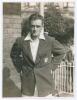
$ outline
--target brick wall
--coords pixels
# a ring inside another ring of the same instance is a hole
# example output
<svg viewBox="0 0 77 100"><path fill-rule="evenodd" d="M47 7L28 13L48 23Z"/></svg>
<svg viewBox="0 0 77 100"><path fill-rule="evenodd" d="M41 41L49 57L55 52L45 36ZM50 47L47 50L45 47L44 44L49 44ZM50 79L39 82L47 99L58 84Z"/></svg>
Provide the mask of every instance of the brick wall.
<svg viewBox="0 0 77 100"><path fill-rule="evenodd" d="M9 36L16 36L14 37L19 36L21 35L21 17L17 15L4 15L3 18L3 31L4 35L7 34Z"/></svg>
<svg viewBox="0 0 77 100"><path fill-rule="evenodd" d="M18 85L20 81L19 76L19 75L16 70L14 66L10 57L10 54L12 46L14 43L17 37L21 36L21 17L18 15L4 15L3 18L3 67L8 67L10 70L11 76L10 76L12 80L13 80L16 85L20 87L19 85Z"/></svg>
<svg viewBox="0 0 77 100"><path fill-rule="evenodd" d="M18 11L18 10L15 11L15 8L13 7L14 9L12 9L12 6L10 6L12 10L14 10L13 13L11 13L8 11L8 8L6 6L2 8L6 9L6 12L4 11L4 14L3 14L3 68L6 67L10 69L10 78L11 78L11 80L15 83L16 86L20 89L20 77L16 70L12 62L11 58L10 58L10 52L11 52L12 46L14 43L17 37L20 37L21 36L21 21L22 21L21 17L19 13L16 13L16 11ZM8 74L8 73L5 73ZM14 12L15 11L15 13ZM3 5L4 6L4 5ZM16 6L17 7L17 6ZM4 73L3 74L4 74ZM9 83L8 83L9 84ZM7 87L7 86L6 86ZM13 87L12 88L13 88ZM8 90L9 91L9 90ZM16 91L15 92L16 92Z"/></svg>

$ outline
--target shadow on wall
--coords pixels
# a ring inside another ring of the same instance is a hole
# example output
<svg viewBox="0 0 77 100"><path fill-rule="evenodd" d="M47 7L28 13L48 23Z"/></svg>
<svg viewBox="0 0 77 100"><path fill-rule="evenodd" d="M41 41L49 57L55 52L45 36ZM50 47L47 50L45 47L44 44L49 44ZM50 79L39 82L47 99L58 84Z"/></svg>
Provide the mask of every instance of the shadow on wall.
<svg viewBox="0 0 77 100"><path fill-rule="evenodd" d="M5 67L3 69L3 94L2 92L4 98L5 97L21 97L21 92L19 88L18 90L18 88L15 84L10 78L10 72L9 68Z"/></svg>
<svg viewBox="0 0 77 100"><path fill-rule="evenodd" d="M27 19L23 19L22 23L22 27L21 36L27 36L28 33L30 29L29 24L29 22L28 17Z"/></svg>

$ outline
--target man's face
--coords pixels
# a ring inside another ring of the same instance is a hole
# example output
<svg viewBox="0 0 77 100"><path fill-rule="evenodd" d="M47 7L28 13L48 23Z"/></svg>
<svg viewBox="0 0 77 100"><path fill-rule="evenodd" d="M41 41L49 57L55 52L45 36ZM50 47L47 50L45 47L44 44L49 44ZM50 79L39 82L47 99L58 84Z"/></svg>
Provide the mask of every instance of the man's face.
<svg viewBox="0 0 77 100"><path fill-rule="evenodd" d="M33 20L31 21L31 25L30 29L32 38L38 38L43 27L43 24L41 19L35 19L37 20Z"/></svg>

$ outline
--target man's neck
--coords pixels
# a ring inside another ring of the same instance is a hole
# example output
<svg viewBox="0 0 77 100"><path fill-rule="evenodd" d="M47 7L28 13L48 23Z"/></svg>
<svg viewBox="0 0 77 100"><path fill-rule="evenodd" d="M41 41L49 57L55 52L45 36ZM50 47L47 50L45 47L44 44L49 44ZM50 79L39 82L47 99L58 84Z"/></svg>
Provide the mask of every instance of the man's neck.
<svg viewBox="0 0 77 100"><path fill-rule="evenodd" d="M31 39L34 40L40 39L39 38L39 36L36 37L31 35Z"/></svg>
<svg viewBox="0 0 77 100"><path fill-rule="evenodd" d="M31 38L33 42L34 41L36 41L40 39L38 38Z"/></svg>

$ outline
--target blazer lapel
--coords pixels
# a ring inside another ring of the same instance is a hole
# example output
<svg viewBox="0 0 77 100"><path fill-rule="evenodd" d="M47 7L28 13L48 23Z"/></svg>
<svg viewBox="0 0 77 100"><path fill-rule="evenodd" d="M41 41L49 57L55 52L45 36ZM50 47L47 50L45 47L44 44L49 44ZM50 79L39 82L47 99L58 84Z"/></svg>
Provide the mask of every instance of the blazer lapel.
<svg viewBox="0 0 77 100"><path fill-rule="evenodd" d="M44 52L45 47L44 49L45 44L45 40L40 39L38 49L36 58L35 63L39 63L40 59L40 56L42 52Z"/></svg>
<svg viewBox="0 0 77 100"><path fill-rule="evenodd" d="M40 59L40 55L43 53L46 48L46 44L47 45L45 41L47 40L44 40L40 39L38 49L35 62L33 60L33 59L30 46L30 41L27 41L26 43L27 47L26 45L27 49L26 47L28 56L29 57L31 61L36 64L37 63L39 63Z"/></svg>
<svg viewBox="0 0 77 100"><path fill-rule="evenodd" d="M27 41L27 52L30 59L34 62L33 59L30 46L30 41Z"/></svg>

